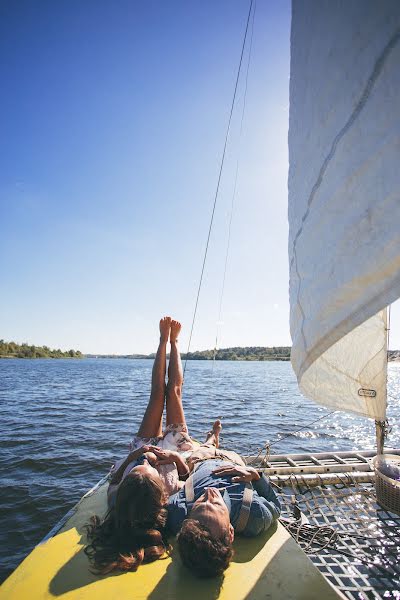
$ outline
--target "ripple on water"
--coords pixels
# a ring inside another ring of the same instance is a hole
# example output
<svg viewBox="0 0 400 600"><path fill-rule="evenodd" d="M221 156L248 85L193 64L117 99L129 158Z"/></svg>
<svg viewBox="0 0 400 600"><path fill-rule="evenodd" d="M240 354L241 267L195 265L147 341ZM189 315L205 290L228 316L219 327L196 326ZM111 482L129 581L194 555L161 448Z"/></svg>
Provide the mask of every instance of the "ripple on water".
<svg viewBox="0 0 400 600"><path fill-rule="evenodd" d="M3 523L0 527L0 576L4 578L82 495L106 473L111 463L126 452L129 440L138 429L150 392L151 361L109 360L19 360L0 361L0 474L2 485L0 504ZM300 395L289 363L261 363L216 362L213 373L211 362L190 362L185 375L184 404L191 435L202 441L215 418L223 417L222 443L244 454L254 454L268 441L273 444L273 453L287 453L374 448L374 424L366 419L340 412L310 427L309 424L330 411L314 404ZM388 445L400 446L400 365L389 365L389 416L393 429ZM287 434L303 428L292 437Z"/></svg>

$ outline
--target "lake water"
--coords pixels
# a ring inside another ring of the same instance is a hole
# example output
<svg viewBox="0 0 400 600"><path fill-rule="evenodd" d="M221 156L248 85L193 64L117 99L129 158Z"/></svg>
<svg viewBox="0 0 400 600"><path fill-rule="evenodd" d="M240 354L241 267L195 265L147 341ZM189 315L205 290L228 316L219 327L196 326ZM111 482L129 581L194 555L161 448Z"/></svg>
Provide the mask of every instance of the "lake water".
<svg viewBox="0 0 400 600"><path fill-rule="evenodd" d="M0 476L2 493L0 497L0 580L4 579L78 499L105 474L114 460L126 453L130 436L137 430L149 396L152 361L119 359L49 360L9 360L0 360ZM222 444L245 454L254 453L268 440L273 443L273 453L311 452L354 449L373 449L375 442L374 423L369 420L339 412L310 426L312 422L331 412L305 399L299 392L290 362L223 362L189 361L185 375L184 406L191 435L201 440L215 418L220 417L223 422ZM393 429L386 446L400 447L400 363L391 363L389 367L389 418ZM304 428L293 436L277 441L300 428Z"/></svg>

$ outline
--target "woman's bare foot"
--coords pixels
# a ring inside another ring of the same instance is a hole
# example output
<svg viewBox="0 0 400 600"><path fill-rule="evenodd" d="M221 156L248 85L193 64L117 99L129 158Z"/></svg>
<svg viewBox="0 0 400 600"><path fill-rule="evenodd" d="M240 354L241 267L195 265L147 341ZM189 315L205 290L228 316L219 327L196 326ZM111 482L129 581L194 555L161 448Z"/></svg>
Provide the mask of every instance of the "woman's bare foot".
<svg viewBox="0 0 400 600"><path fill-rule="evenodd" d="M207 438L206 441L211 441L213 442L211 443L215 443L216 448L219 448L219 436L222 429L222 425L220 420L218 419L214 422L212 430L207 434ZM211 438L215 439L211 440Z"/></svg>
<svg viewBox="0 0 400 600"><path fill-rule="evenodd" d="M160 320L159 329L160 327L160 342L166 344L170 335L171 323L171 317L166 316Z"/></svg>
<svg viewBox="0 0 400 600"><path fill-rule="evenodd" d="M181 330L181 323L175 320L171 319L170 341L172 343L173 343L178 341L178 337Z"/></svg>

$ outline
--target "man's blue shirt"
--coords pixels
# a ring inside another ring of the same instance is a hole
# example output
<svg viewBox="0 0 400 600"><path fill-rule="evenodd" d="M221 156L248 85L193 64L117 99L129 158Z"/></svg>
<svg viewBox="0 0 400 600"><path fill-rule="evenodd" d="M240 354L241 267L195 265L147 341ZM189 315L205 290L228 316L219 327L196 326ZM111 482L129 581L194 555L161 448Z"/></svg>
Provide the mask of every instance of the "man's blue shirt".
<svg viewBox="0 0 400 600"><path fill-rule="evenodd" d="M219 488L229 511L231 524L235 528L240 512L245 484L232 482L232 476L228 475L212 474L216 468L222 466L233 466L231 462L224 460L218 459L216 460L207 460L200 463L193 475L194 497L195 501L202 495L207 487ZM280 515L280 504L267 478L263 475L260 480L252 482L254 490L249 518L245 530L241 533L245 536L255 536L268 529L271 525ZM184 520L190 516L190 511L193 504L186 501L185 490L181 490L169 498L168 507L168 527L172 533L177 534Z"/></svg>

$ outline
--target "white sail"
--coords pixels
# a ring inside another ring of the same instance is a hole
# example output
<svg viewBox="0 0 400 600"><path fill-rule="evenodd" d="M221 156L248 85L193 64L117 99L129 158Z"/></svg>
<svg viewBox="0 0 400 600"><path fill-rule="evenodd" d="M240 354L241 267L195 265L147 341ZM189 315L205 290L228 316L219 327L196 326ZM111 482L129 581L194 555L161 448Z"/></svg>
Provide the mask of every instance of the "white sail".
<svg viewBox="0 0 400 600"><path fill-rule="evenodd" d="M353 0L346 2L335 0L294 0L292 9L289 147L289 241L292 362L301 389L307 396L324 405L383 420L386 408L386 322L385 307L400 296L400 1Z"/></svg>

